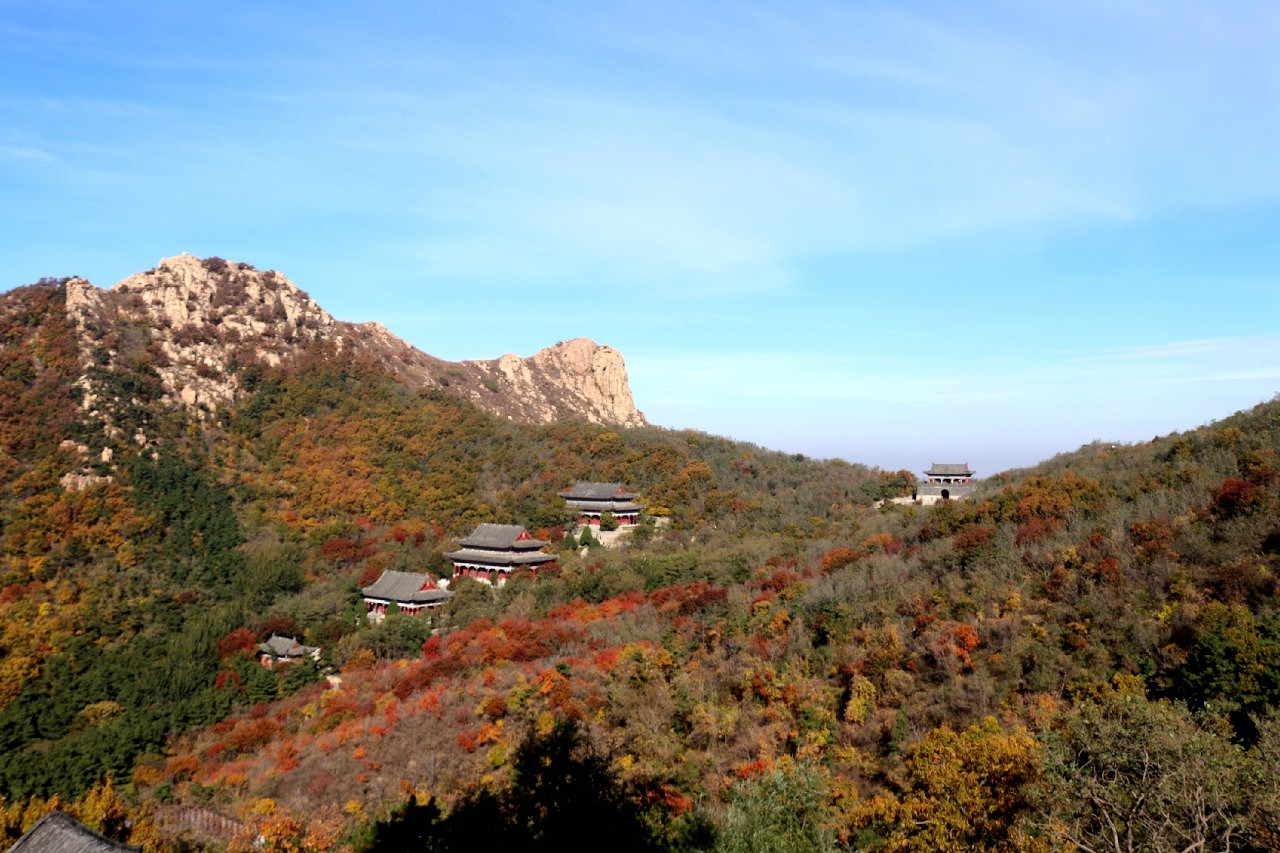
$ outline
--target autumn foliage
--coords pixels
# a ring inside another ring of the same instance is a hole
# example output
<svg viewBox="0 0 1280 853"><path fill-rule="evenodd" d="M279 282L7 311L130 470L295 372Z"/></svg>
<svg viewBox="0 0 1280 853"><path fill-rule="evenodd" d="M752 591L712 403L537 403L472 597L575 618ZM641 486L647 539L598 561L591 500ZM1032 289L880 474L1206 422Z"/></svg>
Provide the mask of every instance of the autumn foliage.
<svg viewBox="0 0 1280 853"><path fill-rule="evenodd" d="M239 350L241 398L195 419L162 404L149 332L101 318L109 345L83 354L60 314L65 286L46 282L0 302L0 792L9 837L56 802L110 827L132 822L134 843L165 844L163 815L212 808L233 831L201 842L222 849L377 849L395 839L553 836L556 768L651 849L751 849L752 839L803 839L820 847L881 850L1030 849L1097 841L1096 794L1113 815L1132 790L1133 756L1163 756L1144 803L1132 826L1154 845L1222 841L1265 850L1278 838L1274 765L1280 697L1280 521L1280 402L1199 430L1127 448L1087 446L1028 471L992 476L971 498L930 507L872 504L911 491L910 475L780 454L704 434L581 424L523 425L490 417L455 397L405 388L378 364L318 346L270 366ZM559 540L574 522L555 492L577 480L624 481L643 492L653 512L616 547L560 548L555 572L518 575L500 589L458 579L444 607L368 623L360 590L388 569L448 578L453 544L481 521L515 522ZM321 660L261 666L253 652L272 633L322 648ZM1230 796L1196 798L1193 773L1212 774ZM83 374L99 392L92 417L81 407ZM1205 829L1180 841L1166 815Z"/></svg>

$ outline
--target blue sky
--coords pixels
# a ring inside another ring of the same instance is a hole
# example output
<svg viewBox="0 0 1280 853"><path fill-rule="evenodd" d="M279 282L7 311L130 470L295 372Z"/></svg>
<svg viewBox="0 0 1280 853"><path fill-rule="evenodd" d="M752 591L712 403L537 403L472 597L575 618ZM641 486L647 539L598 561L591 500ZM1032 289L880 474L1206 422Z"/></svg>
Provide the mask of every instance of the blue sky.
<svg viewBox="0 0 1280 853"><path fill-rule="evenodd" d="M1206 423L1280 392L1280 6L1270 2L571 3L33 2L0 1L0 288L73 273L104 287L182 251L281 270L341 320L376 320L427 352L449 359L526 355L557 341L585 335L624 352L638 405L661 426L698 428L788 451L919 471L933 461L967 461L984 474L1037 461L1094 439L1136 441Z"/></svg>

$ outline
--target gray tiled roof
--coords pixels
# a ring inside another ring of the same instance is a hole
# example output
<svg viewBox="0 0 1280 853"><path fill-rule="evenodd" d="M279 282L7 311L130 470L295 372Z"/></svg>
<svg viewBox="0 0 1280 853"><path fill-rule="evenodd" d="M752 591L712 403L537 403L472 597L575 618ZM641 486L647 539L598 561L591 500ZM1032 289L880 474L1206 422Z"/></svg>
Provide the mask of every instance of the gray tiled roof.
<svg viewBox="0 0 1280 853"><path fill-rule="evenodd" d="M567 499L566 504L568 508L598 512L611 512L616 514L640 512L644 507L628 501L592 501Z"/></svg>
<svg viewBox="0 0 1280 853"><path fill-rule="evenodd" d="M974 473L966 463L932 463L930 469L924 473L928 475L943 476L970 476Z"/></svg>
<svg viewBox="0 0 1280 853"><path fill-rule="evenodd" d="M312 647L307 647L294 639L276 635L272 635L268 640L259 646L260 653L273 655L278 658L300 657L314 650Z"/></svg>
<svg viewBox="0 0 1280 853"><path fill-rule="evenodd" d="M419 604L440 601L451 597L451 592L436 588L429 575L388 570L383 572L374 584L361 590L366 598L381 599L398 602Z"/></svg>
<svg viewBox="0 0 1280 853"><path fill-rule="evenodd" d="M631 500L638 496L636 493L629 492L622 483L578 482L571 490L559 492L559 496L569 499L582 499L594 501L611 500Z"/></svg>
<svg viewBox="0 0 1280 853"><path fill-rule="evenodd" d="M523 526L486 523L480 523L468 537L457 541L465 548L474 548L496 550L535 550L547 544L546 541L528 538L523 541L517 541L522 534L528 535Z"/></svg>
<svg viewBox="0 0 1280 853"><path fill-rule="evenodd" d="M129 845L114 841L90 829L63 812L53 811L43 817L35 824L9 849L9 853L117 853L142 851L142 847Z"/></svg>
<svg viewBox="0 0 1280 853"><path fill-rule="evenodd" d="M554 561L556 556L540 551L526 551L522 552L508 551L489 551L468 549L464 549L454 552L447 553L443 555L455 563L478 564L488 565L496 567L536 565Z"/></svg>

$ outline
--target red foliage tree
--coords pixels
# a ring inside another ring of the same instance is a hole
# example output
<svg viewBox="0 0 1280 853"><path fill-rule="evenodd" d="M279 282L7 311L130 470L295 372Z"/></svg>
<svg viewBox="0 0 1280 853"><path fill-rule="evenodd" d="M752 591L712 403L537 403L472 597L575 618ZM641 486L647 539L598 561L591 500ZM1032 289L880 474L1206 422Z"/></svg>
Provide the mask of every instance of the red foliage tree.
<svg viewBox="0 0 1280 853"><path fill-rule="evenodd" d="M1017 526L1015 533L1015 544L1019 546L1025 546L1043 541L1062 526L1059 521L1052 519L1033 518Z"/></svg>
<svg viewBox="0 0 1280 853"><path fill-rule="evenodd" d="M1249 510L1259 503L1261 496L1261 489L1255 484L1240 478L1229 478L1217 489L1210 503L1210 512L1220 517L1231 517Z"/></svg>
<svg viewBox="0 0 1280 853"><path fill-rule="evenodd" d="M220 660L225 660L238 654L252 654L257 645L257 636L249 628L241 627L229 633L217 642L217 652Z"/></svg>
<svg viewBox="0 0 1280 853"><path fill-rule="evenodd" d="M862 559L863 555L847 547L837 547L828 552L820 559L820 567L823 572L829 573L853 564Z"/></svg>
<svg viewBox="0 0 1280 853"><path fill-rule="evenodd" d="M297 639L300 635L300 630L295 620L288 616L277 615L268 617L259 624L256 635L258 639L264 640L274 634L279 636Z"/></svg>
<svg viewBox="0 0 1280 853"><path fill-rule="evenodd" d="M942 663L950 659L965 665L970 664L970 653L980 642L976 629L971 625L964 623L951 623L929 643L930 652Z"/></svg>
<svg viewBox="0 0 1280 853"><path fill-rule="evenodd" d="M971 558L979 551L990 545L995 533L994 528L978 524L969 524L959 531L954 538L953 542L954 546L966 559Z"/></svg>
<svg viewBox="0 0 1280 853"><path fill-rule="evenodd" d="M384 569L375 562L365 564L358 580L358 586L363 587L371 585L382 575Z"/></svg>

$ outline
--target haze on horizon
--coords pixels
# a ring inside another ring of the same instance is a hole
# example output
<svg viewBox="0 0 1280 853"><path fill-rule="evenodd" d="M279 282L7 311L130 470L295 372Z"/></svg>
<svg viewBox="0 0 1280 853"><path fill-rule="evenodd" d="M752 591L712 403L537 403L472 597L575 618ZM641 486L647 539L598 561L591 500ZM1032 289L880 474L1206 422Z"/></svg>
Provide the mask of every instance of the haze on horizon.
<svg viewBox="0 0 1280 853"><path fill-rule="evenodd" d="M1271 398L1280 388L1280 44L1280 7L1263 2L891 4L803 3L527 3L496 6L395 2L339 10L300 3L0 2L0 288L73 273L104 287L182 251L281 270L339 319L378 321L418 347L447 360L531 353L553 342L586 335L625 354L636 402L654 424L719 433L777 449L919 472L932 461L967 461L982 475L1031 463L1096 439L1127 442L1194 427Z"/></svg>

